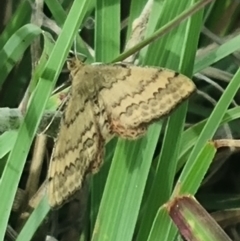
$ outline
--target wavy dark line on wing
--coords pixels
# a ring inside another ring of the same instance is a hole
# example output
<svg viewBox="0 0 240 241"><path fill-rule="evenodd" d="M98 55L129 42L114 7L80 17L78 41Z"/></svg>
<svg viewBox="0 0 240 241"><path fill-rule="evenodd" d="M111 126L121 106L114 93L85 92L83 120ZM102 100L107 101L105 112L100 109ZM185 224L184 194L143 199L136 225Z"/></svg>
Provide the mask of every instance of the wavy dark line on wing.
<svg viewBox="0 0 240 241"><path fill-rule="evenodd" d="M123 96L123 97L118 100L118 103L115 103L113 106L112 104L112 108L117 108L115 107L121 106L121 102L127 98L128 97L132 97L133 99L135 95L141 95L145 90L147 86L151 83L155 83L157 80L161 72L159 71L153 76L154 77L146 81L146 85L145 83L142 87L143 87L140 91L136 91L131 94L132 95L127 94ZM168 84L169 85L171 84L171 80L176 78L179 75L177 74L178 75L168 78L169 82L166 85L166 87L162 88L158 88L156 92L157 93L167 88ZM153 94L155 93L154 91Z"/></svg>
<svg viewBox="0 0 240 241"><path fill-rule="evenodd" d="M53 161L60 159L64 159L65 157L66 156L67 156L69 152L72 152L78 149L79 147L79 143L81 143L82 136L78 139L77 140L77 141L75 145L70 147L66 149L64 149L64 152L54 156L52 160ZM94 134L90 139L90 137L88 138L84 141L82 147L83 145L83 150L85 150L90 147L88 145L88 147L84 149L84 143L85 145L87 141L94 139L94 136L98 133L94 133Z"/></svg>

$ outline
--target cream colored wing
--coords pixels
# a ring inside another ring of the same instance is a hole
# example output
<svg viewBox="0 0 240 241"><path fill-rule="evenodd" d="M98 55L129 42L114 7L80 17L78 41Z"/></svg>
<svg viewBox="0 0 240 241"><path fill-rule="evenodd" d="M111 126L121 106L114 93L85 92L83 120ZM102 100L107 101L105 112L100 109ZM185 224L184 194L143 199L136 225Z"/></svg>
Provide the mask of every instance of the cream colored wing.
<svg viewBox="0 0 240 241"><path fill-rule="evenodd" d="M188 78L173 71L165 69L157 68L140 67L125 65L101 65L97 66L85 65L77 61L72 61L69 66L72 78L72 90L68 105L61 122L59 135L57 139L51 160L48 176L49 183L48 188L48 193L49 203L51 207L58 207L68 200L78 189L81 189L86 173L98 171L102 162L104 150L104 144L111 139L114 134L128 138L135 138L145 133L148 124L166 115L191 94L195 89L193 82Z"/></svg>
<svg viewBox="0 0 240 241"><path fill-rule="evenodd" d="M113 132L123 137L130 138L134 138L144 134L148 124L160 118L169 114L179 104L187 98L195 89L194 83L188 78L171 70L161 68L129 66L130 65L117 65L111 66L103 65L101 67L101 71L103 86L99 93L99 98L103 99L106 110L111 119Z"/></svg>
<svg viewBox="0 0 240 241"><path fill-rule="evenodd" d="M60 125L60 131L52 155L48 177L48 197L49 203L52 208L58 207L65 203L78 189L81 189L83 182L87 173L92 171L93 166L97 162L101 162L102 159L104 143L101 138L96 118L97 118L94 108L93 102L86 93L82 94L77 93L77 91L73 91Z"/></svg>
<svg viewBox="0 0 240 241"><path fill-rule="evenodd" d="M53 151L48 176L48 195L49 203L52 208L58 207L65 203L77 190L82 188L83 182L88 173L93 173L98 171L102 163L104 152L104 146L106 141L110 140L113 136L110 126L108 114L105 110L103 99L98 99L98 90L102 87L100 79L99 70L93 66L85 65L79 61L74 59L67 64L71 72L72 85L70 98L65 112L61 121L59 134Z"/></svg>

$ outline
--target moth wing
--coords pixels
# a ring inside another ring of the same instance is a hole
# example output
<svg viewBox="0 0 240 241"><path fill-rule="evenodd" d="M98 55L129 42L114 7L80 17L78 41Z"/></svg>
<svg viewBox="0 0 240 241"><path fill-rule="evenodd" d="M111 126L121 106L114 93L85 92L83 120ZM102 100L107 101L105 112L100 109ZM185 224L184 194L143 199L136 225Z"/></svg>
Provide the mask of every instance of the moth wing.
<svg viewBox="0 0 240 241"><path fill-rule="evenodd" d="M161 68L129 66L130 65L119 65L109 66L105 65L101 67L101 73L103 82L103 86L99 93L100 98L102 98L105 105L106 110L110 116L113 127L113 131L120 136L128 138L133 138L143 134L146 129L148 124L165 116L171 112L178 105L188 97L195 89L194 83L187 77L170 70Z"/></svg>
<svg viewBox="0 0 240 241"><path fill-rule="evenodd" d="M97 124L95 120L93 107L91 99L90 101L87 95L74 94L71 97L64 113L60 126L60 130L52 155L48 176L48 197L49 203L52 208L58 207L65 203L76 191L82 187L84 179L87 173L91 171L92 166L101 156L104 147L100 147L99 132Z"/></svg>

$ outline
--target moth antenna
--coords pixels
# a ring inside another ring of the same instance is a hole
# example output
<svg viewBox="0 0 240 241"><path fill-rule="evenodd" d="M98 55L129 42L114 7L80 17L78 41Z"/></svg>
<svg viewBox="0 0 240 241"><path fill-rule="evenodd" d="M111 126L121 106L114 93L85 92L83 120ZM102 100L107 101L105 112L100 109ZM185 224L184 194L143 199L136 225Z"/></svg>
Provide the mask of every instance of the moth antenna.
<svg viewBox="0 0 240 241"><path fill-rule="evenodd" d="M71 84L71 80L68 79L68 80L55 89L52 93L52 95L56 94L61 91L70 86Z"/></svg>
<svg viewBox="0 0 240 241"><path fill-rule="evenodd" d="M85 62L87 58L88 57L78 52L77 51L77 37L74 38L73 47L73 51L72 51L74 56L76 60L79 60L80 58L79 59L80 55L82 59L81 60L81 62ZM78 31L78 35L80 33L81 29L81 27Z"/></svg>
<svg viewBox="0 0 240 241"><path fill-rule="evenodd" d="M72 66L72 64L70 63L77 62L82 62L82 63L86 61L87 57L87 56L78 52L77 51L77 37L75 37L73 43L73 50L71 50L70 49L69 54L72 54L73 56L73 57L71 56L67 58L68 66ZM79 29L78 31L78 35L80 33L81 29Z"/></svg>
<svg viewBox="0 0 240 241"><path fill-rule="evenodd" d="M77 60L77 41L75 36L73 44L74 54L74 55ZM79 29L78 34L80 31Z"/></svg>
<svg viewBox="0 0 240 241"><path fill-rule="evenodd" d="M47 126L45 128L40 134L45 134L46 132L49 128L53 122L59 112L66 103L68 101L69 97L68 95L65 99L64 97L64 99L60 105L57 109L55 113L51 119L51 120Z"/></svg>

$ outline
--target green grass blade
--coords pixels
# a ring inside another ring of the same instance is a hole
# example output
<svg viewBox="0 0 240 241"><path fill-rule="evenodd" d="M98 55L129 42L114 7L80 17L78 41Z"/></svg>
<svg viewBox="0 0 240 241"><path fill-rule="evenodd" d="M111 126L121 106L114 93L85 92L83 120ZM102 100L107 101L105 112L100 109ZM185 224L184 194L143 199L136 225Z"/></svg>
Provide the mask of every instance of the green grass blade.
<svg viewBox="0 0 240 241"><path fill-rule="evenodd" d="M30 45L33 40L42 33L42 30L38 27L32 24L28 24L22 27L14 33L3 47L0 52L0 56L1 60L0 65L0 73L1 71L0 80L0 86L3 84L7 76L14 66L21 58L25 51Z"/></svg>
<svg viewBox="0 0 240 241"><path fill-rule="evenodd" d="M227 109L235 95L240 86L239 77L240 79L240 70L238 70L234 77L227 87L217 104L204 127L194 147L182 172L180 178L179 176L179 180L183 180L184 179L195 164L196 159L195 159L203 149L203 148L208 140L211 140L216 131L220 124L227 110ZM185 186L182 190L181 188L181 193L189 193L194 194L197 190L193 188L194 189L186 189Z"/></svg>
<svg viewBox="0 0 240 241"><path fill-rule="evenodd" d="M158 137L160 132L156 132L156 124L150 127L149 130L148 135L140 140L132 142L128 141L120 140L117 146L106 184L96 223L92 241L104 240L105 235L111 240L131 240L139 210L141 200L152 159Z"/></svg>
<svg viewBox="0 0 240 241"><path fill-rule="evenodd" d="M179 171L181 167L182 167L186 160L186 158L185 156L191 149L196 142L201 133L201 132L205 125L208 119L206 119L192 126L185 131L184 132L181 139L180 148L179 158L178 162L178 166L177 171ZM240 118L240 107L237 107L227 110L220 124L220 126L229 122L237 119Z"/></svg>
<svg viewBox="0 0 240 241"><path fill-rule="evenodd" d="M15 13L14 14L11 18L4 30L1 34L0 41L0 49L4 48L3 47L12 35L20 28L24 25L28 23L29 23L32 9L30 4L32 0L30 1L21 1Z"/></svg>
<svg viewBox="0 0 240 241"><path fill-rule="evenodd" d="M213 143L209 143L207 142L203 149L195 159L195 161L194 165L191 165L190 168L184 169L183 173L179 178L177 186L176 186L174 195L178 195L178 188L180 188L181 192L194 193L197 191L212 161L217 150L216 149Z"/></svg>
<svg viewBox="0 0 240 241"><path fill-rule="evenodd" d="M216 149L212 143L207 143L204 148L204 151L196 158L196 162L193 168L189 174L186 178L185 180L180 180L180 181L179 185L184 186L188 189L192 186L194 181L199 184L199 179L202 179L203 176L202 173L206 173L207 169L209 166L216 152ZM166 211L162 206L157 213L157 214L154 220L152 228L150 232L150 234L147 240L149 241L153 241L158 239L163 236L163 231L165 234L169 234L173 233L172 227L165 224L170 223L171 223L170 217L167 216ZM166 237L170 235L165 235ZM163 240L168 240L167 238Z"/></svg>
<svg viewBox="0 0 240 241"><path fill-rule="evenodd" d="M222 59L238 50L239 50L239 48L240 36L238 35L225 43L218 47L217 47L204 55L196 58L195 64L194 67L194 73L198 73L200 71Z"/></svg>
<svg viewBox="0 0 240 241"><path fill-rule="evenodd" d="M120 0L100 0L96 2L96 17L95 40L95 49L96 53L95 60L98 61L102 61L107 62L119 55L120 51Z"/></svg>
<svg viewBox="0 0 240 241"><path fill-rule="evenodd" d="M79 26L88 7L88 1L81 1L79 0L74 2L68 17L64 25L63 30L50 56L35 92L32 98L22 124L19 129L18 135L13 149L9 156L6 166L3 173L0 185L0 195L2 198L0 208L1 217L0 228L0 240L3 240L7 225L12 205L17 187L29 149L35 134L51 92L55 84L57 78L60 72ZM10 186L12 187L6 192L6 186Z"/></svg>
<svg viewBox="0 0 240 241"><path fill-rule="evenodd" d="M102 0L96 2L96 11L95 34L95 60L98 62L106 62L114 58L119 55L120 47L120 0ZM104 168L101 169L100 173L92 178L91 201L91 230L93 230L99 207L100 201L102 197L103 191L105 184L107 175L109 170L110 162L112 158L112 155L108 156L106 155L104 163L105 163ZM115 148L116 139L107 145L107 152L109 149L109 147ZM112 44L105 44L110 43Z"/></svg>
<svg viewBox="0 0 240 241"><path fill-rule="evenodd" d="M45 0L45 2L52 14L57 23L60 27L62 27L67 17L67 15L60 3L59 1L55 0ZM85 44L82 40L79 35L76 35L76 50L80 53L87 57L86 62L91 62L93 61L93 57L92 56L89 52ZM89 0L88 6L91 5L94 0ZM87 11L89 11L89 7L91 10L91 6L89 6ZM79 28L82 26L78 26ZM83 19L85 17L84 15ZM85 14L86 16L86 13Z"/></svg>
<svg viewBox="0 0 240 241"><path fill-rule="evenodd" d="M165 237L166 237L170 236L168 235L174 232L175 233L176 228L168 224L171 223L171 220L168 214L164 208L160 208L160 210L158 210L157 214L153 222L152 228L151 228L149 236L148 235L147 241L161 240L158 238L163 236L163 229L164 231ZM166 241L169 239L165 239L162 241Z"/></svg>
<svg viewBox="0 0 240 241"><path fill-rule="evenodd" d="M6 154L10 152L16 139L17 133L17 131L15 131L11 130L13 131L8 131L3 133L0 137L0 159L2 159Z"/></svg>
<svg viewBox="0 0 240 241"><path fill-rule="evenodd" d="M159 159L155 177L151 186L151 190L148 196L148 200L146 204L147 207L145 213L141 216L139 232L137 237L139 241L146 240L149 234L154 218L159 207L161 205L169 199L172 191L175 172L177 164L178 150L184 124L187 107L186 102L172 114L168 122L162 146L162 150ZM149 58L150 60L154 52L161 52L161 57L155 56L156 61L162 63L170 68L177 69L184 73L192 74L193 64L194 59L201 27L202 13L199 13L192 18L186 23L182 23L179 27L165 36L159 41L150 46L148 50ZM158 239L165 240L170 240L175 235L170 226L170 222L167 222L169 226L168 229L172 232L162 232ZM186 1L179 4L175 14L179 14L191 4L191 0L187 3ZM169 1L163 6L162 13L168 13L172 7L173 2ZM159 47L168 48L168 43L171 43L171 50L173 54L171 55L166 51L161 51ZM169 18L170 16L164 14L159 20L168 22L163 17ZM191 35L194 29L194 37ZM188 45L190 41L192 45ZM158 191L161 187L161 192ZM171 16L172 19L175 16ZM181 50L179 47L181 45Z"/></svg>
<svg viewBox="0 0 240 241"><path fill-rule="evenodd" d="M36 209L35 209L31 215L28 219L23 228L19 234L16 240L17 241L30 241L34 235L38 228L41 224L46 216L49 210L49 207L46 196L40 202Z"/></svg>

